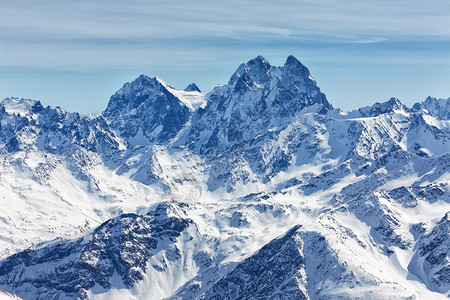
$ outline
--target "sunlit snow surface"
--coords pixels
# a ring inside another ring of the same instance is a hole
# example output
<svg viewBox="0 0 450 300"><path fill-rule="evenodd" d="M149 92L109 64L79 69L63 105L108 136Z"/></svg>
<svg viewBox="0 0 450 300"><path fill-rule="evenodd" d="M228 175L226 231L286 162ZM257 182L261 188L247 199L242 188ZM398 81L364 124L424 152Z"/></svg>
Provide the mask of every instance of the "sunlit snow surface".
<svg viewBox="0 0 450 300"><path fill-rule="evenodd" d="M105 114L87 118L58 109L46 108L33 100L6 99L0 106L0 202L0 288L31 299L163 299L235 299L241 295L246 298L375 299L446 299L450 290L449 235L449 138L448 100L428 99L408 109L395 99L347 113L332 108L305 67L291 56L283 67L272 67L261 56L240 66L227 85L219 86L207 94L176 90L158 78L141 77L126 85L113 96ZM180 113L176 116L164 115L166 111Z"/></svg>
<svg viewBox="0 0 450 300"><path fill-rule="evenodd" d="M6 112L13 114L18 114L24 116L28 114L33 106L35 105L37 101L33 99L25 99L11 98L7 98L2 101L0 105L5 108Z"/></svg>
<svg viewBox="0 0 450 300"><path fill-rule="evenodd" d="M4 291L0 291L0 300L15 300L13 299L17 300L24 299L22 298L17 295L9 293Z"/></svg>

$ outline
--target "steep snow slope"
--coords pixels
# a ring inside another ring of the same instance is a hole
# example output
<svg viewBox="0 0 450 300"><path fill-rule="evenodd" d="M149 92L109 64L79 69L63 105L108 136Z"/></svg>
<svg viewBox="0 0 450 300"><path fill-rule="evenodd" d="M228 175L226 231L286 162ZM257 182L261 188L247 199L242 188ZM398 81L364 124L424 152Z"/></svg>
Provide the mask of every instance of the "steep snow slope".
<svg viewBox="0 0 450 300"><path fill-rule="evenodd" d="M445 299L449 294L448 214L450 210L449 181L449 101L430 98L409 108L396 99L347 113L332 108L305 66L291 55L282 67L273 67L261 56L239 66L228 83L205 95L192 86L184 91L176 90L160 79L142 75L113 95L103 115L89 118L57 108L44 107L36 100L6 99L0 106L0 192L3 208L0 212L1 242L0 289L37 299L77 298L104 299L187 299L284 298Z"/></svg>
<svg viewBox="0 0 450 300"><path fill-rule="evenodd" d="M193 112L199 108L204 108L207 103L206 99L207 95L203 94L197 86L193 83L189 85L186 89L182 90L178 90L170 86L166 82L159 78L156 79L162 84L163 84L166 89L175 96L185 105Z"/></svg>
<svg viewBox="0 0 450 300"><path fill-rule="evenodd" d="M158 187L152 188L137 181L118 175L114 169L114 161L120 158L127 143L114 135L103 117L93 119L81 117L76 113L68 113L60 108L43 107L39 102L21 99L21 103L28 103L30 110L19 114L6 112L0 104L0 151L1 155L0 172L0 197L2 204L0 222L2 246L0 250L0 256L4 257L14 252L58 236L69 236L82 233L89 229L98 225L107 219L125 212L134 212L147 206L164 192Z"/></svg>
<svg viewBox="0 0 450 300"><path fill-rule="evenodd" d="M18 300L23 299L23 298L17 295L2 291L0 291L0 300L14 300L14 299Z"/></svg>

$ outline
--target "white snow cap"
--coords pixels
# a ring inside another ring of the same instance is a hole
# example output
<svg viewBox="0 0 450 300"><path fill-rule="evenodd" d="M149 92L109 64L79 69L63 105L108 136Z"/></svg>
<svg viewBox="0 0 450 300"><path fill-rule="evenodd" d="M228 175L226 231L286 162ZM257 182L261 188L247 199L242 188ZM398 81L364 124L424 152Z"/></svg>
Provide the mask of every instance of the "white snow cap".
<svg viewBox="0 0 450 300"><path fill-rule="evenodd" d="M28 114L33 106L39 102L40 101L38 101L34 99L28 99L12 97L10 98L8 97L3 100L0 104L0 106L3 106L8 113L15 113L20 115L24 115Z"/></svg>

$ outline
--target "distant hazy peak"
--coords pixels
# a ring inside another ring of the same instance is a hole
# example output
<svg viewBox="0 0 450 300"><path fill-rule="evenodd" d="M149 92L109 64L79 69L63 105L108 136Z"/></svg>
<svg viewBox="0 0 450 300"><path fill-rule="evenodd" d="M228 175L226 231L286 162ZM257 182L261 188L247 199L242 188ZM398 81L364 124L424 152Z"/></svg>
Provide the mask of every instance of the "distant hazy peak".
<svg viewBox="0 0 450 300"><path fill-rule="evenodd" d="M388 101L384 102L377 102L371 106L367 106L348 112L348 115L351 115L353 117L373 117L388 113L392 113L396 111L407 111L408 109L401 103L399 99L392 97Z"/></svg>
<svg viewBox="0 0 450 300"><path fill-rule="evenodd" d="M184 91L189 92L197 92L201 93L201 91L195 83L192 83L188 85L184 90Z"/></svg>
<svg viewBox="0 0 450 300"><path fill-rule="evenodd" d="M40 102L34 99L28 99L12 97L11 98L7 97L9 98L5 98L1 103L0 101L0 106L4 108L7 113L15 113L23 116L27 114L31 111L33 107L37 106L41 107L42 106Z"/></svg>
<svg viewBox="0 0 450 300"><path fill-rule="evenodd" d="M377 108L379 108L383 110L398 110L403 109L405 108L398 98L393 97L389 100L383 103L377 103L372 106L372 107Z"/></svg>
<svg viewBox="0 0 450 300"><path fill-rule="evenodd" d="M415 111L418 111L423 110L427 112L431 115L435 116L443 120L449 120L450 118L450 98L446 99L439 99L432 97L428 96L424 102L414 104L412 108L414 112Z"/></svg>

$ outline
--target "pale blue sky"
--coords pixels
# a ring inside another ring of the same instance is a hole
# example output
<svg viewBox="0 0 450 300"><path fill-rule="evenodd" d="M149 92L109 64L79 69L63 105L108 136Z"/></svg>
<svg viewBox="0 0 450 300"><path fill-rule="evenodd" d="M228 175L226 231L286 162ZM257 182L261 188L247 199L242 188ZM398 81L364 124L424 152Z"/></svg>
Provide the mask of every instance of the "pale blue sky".
<svg viewBox="0 0 450 300"><path fill-rule="evenodd" d="M11 96L40 99L44 105L61 106L69 110L85 113L103 111L110 96L124 84L142 74L161 77L176 88L182 89L191 82L195 82L204 91L209 91L217 84L225 84L239 64L259 55L264 56L272 65L282 65L289 54L294 55L308 67L319 86L334 106L347 110L397 97L408 106L429 96L450 98L450 0L427 1L363 0L357 1L305 0L295 1L218 1L192 1L180 0L154 1L79 0L75 1L45 0L38 1L0 0L0 99Z"/></svg>

